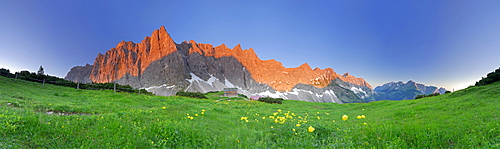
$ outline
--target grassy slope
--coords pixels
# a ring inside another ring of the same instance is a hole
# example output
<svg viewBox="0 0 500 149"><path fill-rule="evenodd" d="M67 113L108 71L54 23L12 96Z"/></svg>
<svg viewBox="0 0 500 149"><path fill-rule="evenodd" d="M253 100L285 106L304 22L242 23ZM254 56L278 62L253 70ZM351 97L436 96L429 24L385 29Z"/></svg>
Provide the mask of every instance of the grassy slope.
<svg viewBox="0 0 500 149"><path fill-rule="evenodd" d="M283 105L262 103L255 101L217 101L213 99L193 99L178 97L167 97L119 93L108 91L76 90L77 89L49 85L41 86L41 84L0 77L0 148L18 147L27 148L74 148L78 147L91 148L138 148L164 147L187 148L201 147L220 148L274 148L345 147L409 148L436 147L458 147L462 148L491 147L500 147L500 83L479 87L473 87L445 95L415 100L397 101L380 101L362 104L313 103L298 101L283 101ZM46 111L77 113L73 115L47 115ZM285 119L283 124L273 122L279 116ZM366 119L355 119L356 115L366 115ZM306 132L309 126L315 127L315 132ZM346 121L342 121L341 116L345 114L350 118ZM187 117L193 115L193 120ZM243 117L247 117L248 122L245 121ZM275 116L274 120L268 116Z"/></svg>

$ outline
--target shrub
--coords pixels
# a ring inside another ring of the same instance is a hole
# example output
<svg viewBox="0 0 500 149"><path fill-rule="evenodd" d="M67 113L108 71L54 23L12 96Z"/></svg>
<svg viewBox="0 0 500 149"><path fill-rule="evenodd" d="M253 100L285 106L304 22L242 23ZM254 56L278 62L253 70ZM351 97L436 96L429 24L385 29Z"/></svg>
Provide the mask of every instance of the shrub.
<svg viewBox="0 0 500 149"><path fill-rule="evenodd" d="M265 97L261 97L263 98L259 98L258 101L269 103L283 104L282 103L283 99L281 98L275 98Z"/></svg>
<svg viewBox="0 0 500 149"><path fill-rule="evenodd" d="M437 96L442 94L438 93L431 93L433 94L423 95L418 95L414 98L416 99L428 97Z"/></svg>
<svg viewBox="0 0 500 149"><path fill-rule="evenodd" d="M248 98L247 96L242 94L238 94L238 97L243 98L249 99Z"/></svg>
<svg viewBox="0 0 500 149"><path fill-rule="evenodd" d="M180 91L176 93L176 96L181 96L194 98L207 99L207 96L206 98L205 94L198 92L188 92Z"/></svg>

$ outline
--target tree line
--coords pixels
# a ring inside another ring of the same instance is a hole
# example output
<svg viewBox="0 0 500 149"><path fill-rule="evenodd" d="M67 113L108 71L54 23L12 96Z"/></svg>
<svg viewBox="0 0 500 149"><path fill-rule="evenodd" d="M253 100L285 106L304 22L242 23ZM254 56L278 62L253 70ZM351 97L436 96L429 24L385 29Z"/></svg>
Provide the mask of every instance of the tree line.
<svg viewBox="0 0 500 149"><path fill-rule="evenodd" d="M54 85L69 87L80 89L99 90L112 90L116 89L117 92L139 93L144 94L152 94L143 89L135 89L128 85L122 85L111 83L77 83L70 81L57 77L44 74L43 67L41 67L37 73L33 72L26 71L22 71L14 73L15 74L11 73L9 69L0 68L0 76L11 78L19 79L33 82L53 84Z"/></svg>
<svg viewBox="0 0 500 149"><path fill-rule="evenodd" d="M499 68L497 69L493 72L488 73L486 77L487 78L483 77L482 78L482 79L476 82L475 85L476 86L482 86L494 83L495 82L500 81L500 68Z"/></svg>

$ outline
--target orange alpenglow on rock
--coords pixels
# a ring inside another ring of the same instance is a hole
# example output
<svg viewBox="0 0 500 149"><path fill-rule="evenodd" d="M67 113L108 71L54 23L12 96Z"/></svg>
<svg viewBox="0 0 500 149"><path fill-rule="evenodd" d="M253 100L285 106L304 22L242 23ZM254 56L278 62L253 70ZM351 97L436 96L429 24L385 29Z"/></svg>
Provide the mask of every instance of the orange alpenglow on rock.
<svg viewBox="0 0 500 149"><path fill-rule="evenodd" d="M196 53L205 56L212 56L216 58L225 57L234 57L241 62L250 73L253 79L260 83L266 84L279 91L290 91L296 84L308 84L320 88L328 86L332 80L339 78L344 81L363 86L371 87L364 79L355 77L348 75L342 76L336 73L330 68L323 69L315 68L314 70L306 63L305 63L298 67L294 68L286 68L279 62L273 59L269 60L260 60L252 48L243 51L239 43L232 49L228 48L225 44L215 47L209 44L197 43L191 40L189 43L193 46L189 50L189 54Z"/></svg>
<svg viewBox="0 0 500 149"><path fill-rule="evenodd" d="M149 64L174 52L177 51L176 44L166 31L163 25L159 30L155 30L150 37L145 37L141 43L136 44L132 42L121 41L116 47L109 50L104 54L98 54L98 55L94 62L94 68L99 68L92 70L90 77L93 82L101 83L112 82L122 77L128 73L133 76L137 76L147 68Z"/></svg>
<svg viewBox="0 0 500 149"><path fill-rule="evenodd" d="M296 84L308 84L320 88L328 86L332 80L338 78L343 81L372 88L364 79L355 77L348 74L340 75L330 68L322 69L316 68L313 70L307 63L295 68L286 68L279 62L273 59L269 60L262 60L258 58L253 49L243 50L239 44L231 49L224 44L215 47L209 44L196 43L195 41L184 42L190 45L188 54L198 53L203 56L219 58L222 57L233 57L239 61L245 68L256 82L266 84L278 91L290 91ZM155 30L150 37L145 37L141 43L125 42L120 42L116 47L111 49L104 54L99 54L95 60L93 68L90 74L90 79L94 82L101 83L112 82L121 78L127 74L134 76L138 76L142 74L151 63L177 51L182 44L176 44L163 26L159 30Z"/></svg>

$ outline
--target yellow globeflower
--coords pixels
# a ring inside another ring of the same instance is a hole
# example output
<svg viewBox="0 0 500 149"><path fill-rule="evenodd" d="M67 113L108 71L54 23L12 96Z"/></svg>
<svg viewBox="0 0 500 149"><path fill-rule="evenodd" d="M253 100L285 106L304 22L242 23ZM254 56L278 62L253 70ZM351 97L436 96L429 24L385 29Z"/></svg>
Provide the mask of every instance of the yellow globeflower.
<svg viewBox="0 0 500 149"><path fill-rule="evenodd" d="M308 132L313 132L315 129L311 126L308 127Z"/></svg>
<svg viewBox="0 0 500 149"><path fill-rule="evenodd" d="M365 115L361 115L361 118L366 118Z"/></svg>
<svg viewBox="0 0 500 149"><path fill-rule="evenodd" d="M359 114L357 117L357 119L361 119L362 118Z"/></svg>
<svg viewBox="0 0 500 149"><path fill-rule="evenodd" d="M343 121L347 121L348 120L348 116L347 115L343 115L342 118Z"/></svg>

